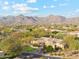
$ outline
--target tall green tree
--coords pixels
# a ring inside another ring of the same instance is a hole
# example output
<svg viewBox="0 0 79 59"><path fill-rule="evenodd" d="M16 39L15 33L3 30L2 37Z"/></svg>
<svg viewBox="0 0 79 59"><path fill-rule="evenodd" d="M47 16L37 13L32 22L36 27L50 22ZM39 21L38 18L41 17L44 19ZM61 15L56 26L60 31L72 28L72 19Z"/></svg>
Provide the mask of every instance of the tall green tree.
<svg viewBox="0 0 79 59"><path fill-rule="evenodd" d="M10 39L5 39L1 41L0 44L0 49L6 53L7 55L11 56L15 56L21 53L22 49L22 48L20 40Z"/></svg>

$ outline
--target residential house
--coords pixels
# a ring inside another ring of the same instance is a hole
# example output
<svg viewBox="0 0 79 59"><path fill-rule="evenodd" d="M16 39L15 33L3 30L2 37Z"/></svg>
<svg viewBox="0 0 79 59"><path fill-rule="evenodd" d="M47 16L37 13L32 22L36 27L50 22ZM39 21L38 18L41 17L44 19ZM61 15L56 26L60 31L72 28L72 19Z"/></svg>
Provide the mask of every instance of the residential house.
<svg viewBox="0 0 79 59"><path fill-rule="evenodd" d="M45 44L47 46L53 46L51 47L55 48L55 46L59 47L63 49L64 49L64 43L62 39L51 38L43 37L41 38L40 38L31 42L32 44L36 44L40 45L41 44Z"/></svg>
<svg viewBox="0 0 79 59"><path fill-rule="evenodd" d="M0 51L0 57L4 57L4 54L6 54L2 51Z"/></svg>
<svg viewBox="0 0 79 59"><path fill-rule="evenodd" d="M78 37L79 37L79 31L74 31L66 33L70 35L74 35Z"/></svg>

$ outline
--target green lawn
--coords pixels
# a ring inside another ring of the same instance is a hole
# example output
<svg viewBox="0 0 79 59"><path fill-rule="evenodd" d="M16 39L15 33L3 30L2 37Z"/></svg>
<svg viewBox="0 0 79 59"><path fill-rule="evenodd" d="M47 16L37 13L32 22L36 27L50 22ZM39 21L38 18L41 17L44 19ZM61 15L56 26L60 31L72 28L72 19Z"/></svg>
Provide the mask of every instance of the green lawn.
<svg viewBox="0 0 79 59"><path fill-rule="evenodd" d="M36 49L29 46L27 46L23 48L23 51L32 52L36 50Z"/></svg>

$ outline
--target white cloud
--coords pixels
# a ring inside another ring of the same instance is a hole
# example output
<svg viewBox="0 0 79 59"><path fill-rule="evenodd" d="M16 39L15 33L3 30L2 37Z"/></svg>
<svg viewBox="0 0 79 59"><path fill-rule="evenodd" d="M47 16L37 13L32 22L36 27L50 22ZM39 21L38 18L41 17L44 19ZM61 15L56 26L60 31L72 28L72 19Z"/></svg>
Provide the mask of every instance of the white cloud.
<svg viewBox="0 0 79 59"><path fill-rule="evenodd" d="M53 8L57 6L51 5L50 8Z"/></svg>
<svg viewBox="0 0 79 59"><path fill-rule="evenodd" d="M71 16L79 16L79 9L75 9L75 10L69 12L68 15Z"/></svg>
<svg viewBox="0 0 79 59"><path fill-rule="evenodd" d="M2 9L7 10L10 8L8 6L4 6L3 8L2 6Z"/></svg>
<svg viewBox="0 0 79 59"><path fill-rule="evenodd" d="M51 5L49 6L45 5L44 4L43 8L55 8L57 6Z"/></svg>
<svg viewBox="0 0 79 59"><path fill-rule="evenodd" d="M38 1L36 0L27 0L28 3L36 3Z"/></svg>
<svg viewBox="0 0 79 59"><path fill-rule="evenodd" d="M76 9L75 12L79 12L79 9Z"/></svg>
<svg viewBox="0 0 79 59"><path fill-rule="evenodd" d="M24 4L15 4L11 7L15 10L24 11L26 11L26 5Z"/></svg>
<svg viewBox="0 0 79 59"><path fill-rule="evenodd" d="M5 0L4 5L8 5L9 4L7 0L6 2Z"/></svg>
<svg viewBox="0 0 79 59"><path fill-rule="evenodd" d="M39 8L28 7L27 4L14 4L12 7L14 11L19 11L21 13L27 13L39 10Z"/></svg>
<svg viewBox="0 0 79 59"><path fill-rule="evenodd" d="M10 6L8 1L3 1L5 2L1 3L1 8L5 10L9 10Z"/></svg>
<svg viewBox="0 0 79 59"><path fill-rule="evenodd" d="M45 6L44 4L43 8L47 8L46 4Z"/></svg>
<svg viewBox="0 0 79 59"><path fill-rule="evenodd" d="M37 8L27 7L28 10L39 10L39 8Z"/></svg>

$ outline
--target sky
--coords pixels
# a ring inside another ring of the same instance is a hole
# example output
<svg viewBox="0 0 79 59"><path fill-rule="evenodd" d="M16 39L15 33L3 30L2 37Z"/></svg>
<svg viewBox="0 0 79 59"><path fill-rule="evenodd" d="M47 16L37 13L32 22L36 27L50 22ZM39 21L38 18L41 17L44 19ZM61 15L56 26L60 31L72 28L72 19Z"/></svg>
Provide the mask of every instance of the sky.
<svg viewBox="0 0 79 59"><path fill-rule="evenodd" d="M20 15L20 14L28 16L40 16L55 15L59 15L67 17L78 16L79 16L79 0L0 0L0 16L16 15Z"/></svg>

